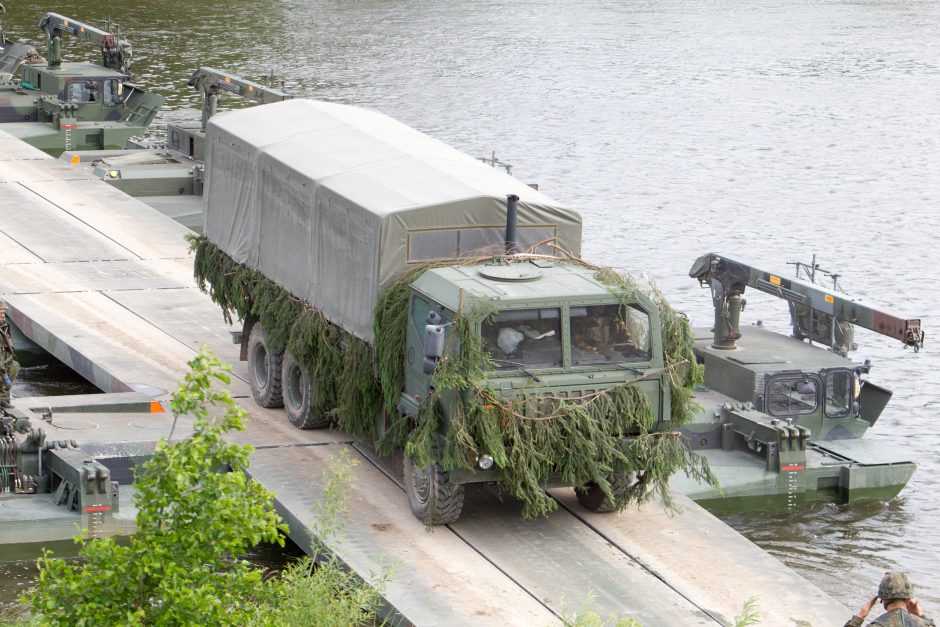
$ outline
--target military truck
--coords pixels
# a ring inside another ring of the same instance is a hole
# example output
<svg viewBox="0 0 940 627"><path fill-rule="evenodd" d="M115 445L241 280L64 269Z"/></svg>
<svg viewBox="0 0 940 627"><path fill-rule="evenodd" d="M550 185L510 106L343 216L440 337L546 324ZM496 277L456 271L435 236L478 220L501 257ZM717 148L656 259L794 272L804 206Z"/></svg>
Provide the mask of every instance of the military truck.
<svg viewBox="0 0 940 627"><path fill-rule="evenodd" d="M113 34L54 13L47 13L40 22L38 27L47 34L49 44L46 63L39 58L20 65L19 75L8 83L0 84L0 123L4 131L56 157L65 150L123 148L131 136L144 134L165 100L162 96L148 93L131 82L130 68L132 60L131 46L127 41ZM61 38L65 33L99 46L101 53L101 63L63 63L61 51Z"/></svg>
<svg viewBox="0 0 940 627"><path fill-rule="evenodd" d="M704 384L694 391L703 413L682 428L692 448L708 459L722 490L677 476L673 486L712 510L737 511L758 507L791 508L814 500L845 503L864 498L890 499L900 492L916 467L907 450L886 448L883 443L861 438L877 421L892 394L869 379L872 362L849 359L848 354L856 348L854 327L858 326L895 339L917 352L925 341L920 320L895 314L845 294L838 284L838 274L830 273L832 286L819 285L815 279L825 273L814 260L808 264L795 262L797 277L789 277L722 254L712 253L697 258L689 274L712 292L715 315L712 327L695 328L696 356L704 366ZM771 331L762 324L740 325L748 288L782 299L789 307L792 330L791 336Z"/></svg>
<svg viewBox="0 0 940 627"><path fill-rule="evenodd" d="M680 468L704 478L708 472L681 442L674 425L689 415L688 392L695 376L688 325L665 304L626 279L581 261L581 216L513 178L377 112L331 103L299 99L215 115L206 128L205 235L194 239L196 279L226 311L244 321L239 338L255 402L266 407L283 406L290 422L303 429L333 425L377 443L378 449L404 448L404 484L413 513L428 525L453 522L461 514L464 484L493 481L523 500L527 517L545 513L556 505L543 491L546 484L576 486L580 502L593 511L610 511L665 488L668 475Z"/></svg>

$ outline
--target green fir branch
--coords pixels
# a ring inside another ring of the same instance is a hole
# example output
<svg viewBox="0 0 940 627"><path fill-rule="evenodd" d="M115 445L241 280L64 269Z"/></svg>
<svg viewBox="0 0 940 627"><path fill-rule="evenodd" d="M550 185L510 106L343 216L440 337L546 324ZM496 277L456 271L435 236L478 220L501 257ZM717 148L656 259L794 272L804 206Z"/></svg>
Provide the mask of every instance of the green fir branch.
<svg viewBox="0 0 940 627"><path fill-rule="evenodd" d="M401 447L420 467L438 460L444 470L473 469L477 455L490 454L499 470L498 484L523 502L523 516L530 518L552 512L558 505L543 489L553 478L578 487L593 482L620 508L657 497L669 506L668 478L678 470L716 485L706 461L687 449L675 427L690 421L699 410L692 397L692 388L702 381L702 370L692 351L693 337L687 317L674 311L657 289L645 290L637 282L610 269L595 267L578 259L549 257L558 262L576 263L596 270L596 278L626 305L642 294L650 295L659 309L665 365L671 396L671 421L661 423L637 382L664 373L656 371L579 399L558 399L532 392L508 399L485 385L493 367L476 326L496 309L490 302L463 302L448 333L446 354L434 374L434 391L423 400L417 418L399 415L397 405L404 386L405 345L412 283L429 268L444 265L479 263L481 258L423 264L404 272L379 296L373 319L374 350L256 271L240 265L204 238L192 237L196 281L223 310L226 319L255 317L262 323L272 346L285 346L310 373L320 389L319 398L340 429L372 440L374 418L381 409L389 416L389 429L375 445L382 454ZM614 496L610 480L615 474L634 477L629 491Z"/></svg>

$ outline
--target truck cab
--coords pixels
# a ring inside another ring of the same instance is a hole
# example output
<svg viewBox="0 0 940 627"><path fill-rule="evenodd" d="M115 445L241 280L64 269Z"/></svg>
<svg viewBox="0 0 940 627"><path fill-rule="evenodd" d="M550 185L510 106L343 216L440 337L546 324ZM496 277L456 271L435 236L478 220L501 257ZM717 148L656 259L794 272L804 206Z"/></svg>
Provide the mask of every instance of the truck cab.
<svg viewBox="0 0 940 627"><path fill-rule="evenodd" d="M670 419L670 380L665 368L659 308L641 292L626 295L597 280L597 269L574 263L535 260L507 265L498 261L486 264L457 265L428 269L412 284L405 355L405 383L398 406L400 414L417 419L435 387L436 368L428 367L425 360L435 329L444 329L444 361L458 350L454 322L458 311L469 312L487 365L485 381L478 383L505 401L518 403L526 418L536 420L549 418L560 402L583 399L631 381L641 391L656 420L648 429L658 429ZM448 479L453 485L496 480L500 471L488 465L487 451L480 450L476 469L451 469ZM454 397L442 397L443 415L448 417ZM620 434L625 438L638 433L636 429Z"/></svg>

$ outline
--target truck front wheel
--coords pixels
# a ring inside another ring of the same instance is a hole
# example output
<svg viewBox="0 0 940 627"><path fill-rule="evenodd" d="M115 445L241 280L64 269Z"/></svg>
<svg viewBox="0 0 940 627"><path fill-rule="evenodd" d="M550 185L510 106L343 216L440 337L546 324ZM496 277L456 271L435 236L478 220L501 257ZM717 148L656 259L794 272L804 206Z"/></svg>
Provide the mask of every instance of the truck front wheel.
<svg viewBox="0 0 940 627"><path fill-rule="evenodd" d="M462 511L464 495L464 486L450 482L448 474L436 462L423 467L417 467L407 453L404 457L404 483L413 514L427 525L442 525L456 522Z"/></svg>
<svg viewBox="0 0 940 627"><path fill-rule="evenodd" d="M329 426L330 421L319 400L318 388L314 379L288 350L283 357L281 384L283 392L283 404L289 420L293 426L302 429L317 429Z"/></svg>
<svg viewBox="0 0 940 627"><path fill-rule="evenodd" d="M593 481L575 490L578 501L587 509L593 512L612 512L618 510L619 506L617 502L611 502L597 484ZM631 487L636 481L636 475L632 473L619 472L611 474L608 479L611 485L611 490L617 501L621 501L629 492Z"/></svg>
<svg viewBox="0 0 940 627"><path fill-rule="evenodd" d="M283 351L272 351L268 346L263 329L260 323L255 323L251 329L248 345L248 358L249 380L252 396L257 404L266 408L272 408L281 407L283 403L281 385Z"/></svg>

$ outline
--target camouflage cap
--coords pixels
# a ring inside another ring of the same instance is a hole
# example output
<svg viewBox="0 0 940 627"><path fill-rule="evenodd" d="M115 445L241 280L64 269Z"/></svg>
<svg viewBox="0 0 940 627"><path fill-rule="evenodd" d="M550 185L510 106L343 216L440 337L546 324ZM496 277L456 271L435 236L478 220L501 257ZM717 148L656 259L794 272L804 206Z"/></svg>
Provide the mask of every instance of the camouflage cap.
<svg viewBox="0 0 940 627"><path fill-rule="evenodd" d="M889 572L884 575L879 586L878 597L882 599L909 599L913 597L913 587L907 576L903 573L897 572Z"/></svg>
<svg viewBox="0 0 940 627"><path fill-rule="evenodd" d="M4 311L8 310L9 306L7 302L3 299L0 299L0 311Z"/></svg>

